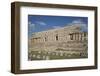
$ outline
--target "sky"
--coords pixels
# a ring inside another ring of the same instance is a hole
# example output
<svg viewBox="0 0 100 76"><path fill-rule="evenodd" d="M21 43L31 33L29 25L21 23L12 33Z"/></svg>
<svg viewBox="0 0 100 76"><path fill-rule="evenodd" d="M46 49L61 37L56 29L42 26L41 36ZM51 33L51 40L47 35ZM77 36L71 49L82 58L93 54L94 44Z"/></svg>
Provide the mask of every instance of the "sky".
<svg viewBox="0 0 100 76"><path fill-rule="evenodd" d="M88 30L88 17L80 17L66 16L53 16L47 15L49 16L45 15L28 15L28 36L29 38L32 34L33 33L47 30L51 29L60 28L65 26L69 26L71 24L81 24L82 26L81 27L81 31L83 31L87 32Z"/></svg>

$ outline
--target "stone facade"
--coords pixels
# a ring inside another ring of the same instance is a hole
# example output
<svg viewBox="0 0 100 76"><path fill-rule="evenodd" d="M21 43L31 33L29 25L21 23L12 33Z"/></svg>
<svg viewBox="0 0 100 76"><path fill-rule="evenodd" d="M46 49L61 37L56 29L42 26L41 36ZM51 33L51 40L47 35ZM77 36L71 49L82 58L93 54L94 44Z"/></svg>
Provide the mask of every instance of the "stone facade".
<svg viewBox="0 0 100 76"><path fill-rule="evenodd" d="M32 36L29 40L29 52L33 51L37 51L39 52L44 51L50 53L48 52L57 52L72 53L85 53L83 54L87 57L88 40L88 34L87 32L83 32L81 31L81 27L77 25L73 26L72 24L72 26L68 26L60 28L54 29L49 30L35 33L34 32ZM58 53L54 54L56 55Z"/></svg>

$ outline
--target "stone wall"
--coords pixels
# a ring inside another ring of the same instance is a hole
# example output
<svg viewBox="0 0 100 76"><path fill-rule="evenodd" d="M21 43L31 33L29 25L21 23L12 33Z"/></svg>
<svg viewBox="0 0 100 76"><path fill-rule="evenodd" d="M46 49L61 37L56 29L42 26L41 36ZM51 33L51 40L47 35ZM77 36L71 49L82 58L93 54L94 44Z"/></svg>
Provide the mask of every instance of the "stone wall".
<svg viewBox="0 0 100 76"><path fill-rule="evenodd" d="M31 43L33 44L38 43L43 43L56 42L62 42L75 41L83 41L89 39L87 37L87 33L85 32L81 32L79 26L68 26L58 29L54 29L46 31L34 33L31 39Z"/></svg>
<svg viewBox="0 0 100 76"><path fill-rule="evenodd" d="M49 52L55 52L59 51L57 52L61 51L66 53L70 53L71 54L72 52L77 53L85 53L85 54L87 53L88 45L88 34L86 32L82 32L80 28L80 26L67 26L62 28L56 29L54 29L40 32L34 33L33 34L29 41L30 41L29 44L29 51L38 51L42 52L40 51Z"/></svg>

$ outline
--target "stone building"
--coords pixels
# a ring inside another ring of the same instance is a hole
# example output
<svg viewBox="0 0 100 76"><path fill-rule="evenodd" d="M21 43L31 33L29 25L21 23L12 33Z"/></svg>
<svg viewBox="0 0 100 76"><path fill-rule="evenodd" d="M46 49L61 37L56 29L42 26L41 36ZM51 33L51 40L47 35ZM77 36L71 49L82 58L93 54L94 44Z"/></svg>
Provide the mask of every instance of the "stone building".
<svg viewBox="0 0 100 76"><path fill-rule="evenodd" d="M61 28L53 29L52 29L45 31L33 33L31 38L29 40L29 51L38 51L42 52L40 51L51 52L57 52L61 51L65 53L81 53L85 55L87 58L87 54L88 42L87 44L88 38L88 33L86 32L82 32L81 29L80 25L72 25L70 26L66 26Z"/></svg>

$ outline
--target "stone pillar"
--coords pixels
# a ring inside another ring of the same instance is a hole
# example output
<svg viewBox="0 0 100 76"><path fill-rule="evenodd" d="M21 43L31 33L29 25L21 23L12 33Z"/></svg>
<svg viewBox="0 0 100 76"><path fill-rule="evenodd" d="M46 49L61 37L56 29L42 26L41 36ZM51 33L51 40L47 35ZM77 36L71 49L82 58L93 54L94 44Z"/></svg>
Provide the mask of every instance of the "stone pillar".
<svg viewBox="0 0 100 76"><path fill-rule="evenodd" d="M78 40L78 33L76 33L76 40Z"/></svg>
<svg viewBox="0 0 100 76"><path fill-rule="evenodd" d="M76 33L74 33L75 39L73 40L76 40Z"/></svg>
<svg viewBox="0 0 100 76"><path fill-rule="evenodd" d="M76 40L76 33L74 33L74 40Z"/></svg>
<svg viewBox="0 0 100 76"><path fill-rule="evenodd" d="M80 33L80 40L82 40L82 33Z"/></svg>
<svg viewBox="0 0 100 76"><path fill-rule="evenodd" d="M75 40L77 40L77 33L75 33Z"/></svg>
<svg viewBox="0 0 100 76"><path fill-rule="evenodd" d="M75 40L77 40L77 34L75 32Z"/></svg>
<svg viewBox="0 0 100 76"><path fill-rule="evenodd" d="M84 40L84 33L82 33L82 40Z"/></svg>
<svg viewBox="0 0 100 76"><path fill-rule="evenodd" d="M77 36L78 34L78 37L77 37L79 41L79 34L78 32Z"/></svg>
<svg viewBox="0 0 100 76"><path fill-rule="evenodd" d="M79 32L79 42L81 40L81 36Z"/></svg>
<svg viewBox="0 0 100 76"><path fill-rule="evenodd" d="M73 40L75 40L75 33L73 33Z"/></svg>

